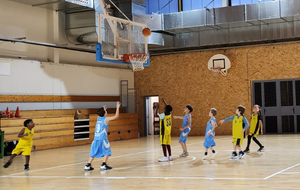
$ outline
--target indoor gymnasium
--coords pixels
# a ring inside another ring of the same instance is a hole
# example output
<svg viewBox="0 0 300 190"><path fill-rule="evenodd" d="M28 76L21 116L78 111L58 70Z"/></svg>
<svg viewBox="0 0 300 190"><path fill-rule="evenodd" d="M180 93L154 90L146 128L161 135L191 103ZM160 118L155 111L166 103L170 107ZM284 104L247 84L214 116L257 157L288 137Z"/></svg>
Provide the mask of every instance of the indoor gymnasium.
<svg viewBox="0 0 300 190"><path fill-rule="evenodd" d="M0 190L25 190L144 189L299 189L300 161L300 0L0 0Z"/></svg>

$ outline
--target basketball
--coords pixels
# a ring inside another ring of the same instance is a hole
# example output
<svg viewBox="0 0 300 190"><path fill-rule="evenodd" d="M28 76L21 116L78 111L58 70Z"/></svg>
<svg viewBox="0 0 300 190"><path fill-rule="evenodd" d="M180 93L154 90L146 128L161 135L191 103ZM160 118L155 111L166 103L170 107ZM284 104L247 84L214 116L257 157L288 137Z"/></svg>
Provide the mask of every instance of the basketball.
<svg viewBox="0 0 300 190"><path fill-rule="evenodd" d="M142 32L142 33L145 37L149 37L151 34L151 30L148 28L144 28Z"/></svg>

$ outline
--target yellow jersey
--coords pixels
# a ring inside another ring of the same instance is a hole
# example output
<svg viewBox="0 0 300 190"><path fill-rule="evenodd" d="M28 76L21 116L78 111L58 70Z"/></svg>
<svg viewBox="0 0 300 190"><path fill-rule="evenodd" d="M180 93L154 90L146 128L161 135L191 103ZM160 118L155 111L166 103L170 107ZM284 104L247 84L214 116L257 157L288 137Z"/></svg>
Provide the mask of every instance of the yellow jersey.
<svg viewBox="0 0 300 190"><path fill-rule="evenodd" d="M28 136L24 136L19 139L18 145L21 146L32 146L33 142L34 129L29 130L27 127L24 127L25 131L24 129L24 134L28 134Z"/></svg>
<svg viewBox="0 0 300 190"><path fill-rule="evenodd" d="M169 115L165 115L164 119L161 119L160 122L160 135L169 135L171 134L172 118L171 114Z"/></svg>
<svg viewBox="0 0 300 190"><path fill-rule="evenodd" d="M244 138L244 134L242 133L243 127L243 116L241 115L238 119L238 116L235 116L233 120L232 132L233 138Z"/></svg>
<svg viewBox="0 0 300 190"><path fill-rule="evenodd" d="M261 116L257 114L252 114L250 126L250 129L249 134L252 135L257 135L259 134L260 124Z"/></svg>

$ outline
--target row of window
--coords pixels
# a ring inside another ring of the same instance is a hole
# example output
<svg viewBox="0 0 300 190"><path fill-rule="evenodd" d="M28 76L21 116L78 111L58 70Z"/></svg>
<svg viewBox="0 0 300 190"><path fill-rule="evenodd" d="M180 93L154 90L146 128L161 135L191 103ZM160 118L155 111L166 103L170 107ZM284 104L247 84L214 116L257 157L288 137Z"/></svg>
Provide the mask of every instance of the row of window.
<svg viewBox="0 0 300 190"><path fill-rule="evenodd" d="M147 14L163 14L175 12L178 12L179 8L178 1L180 0L146 0L146 6ZM217 8L222 7L222 0L182 0L182 10L185 11L200 9L204 9L205 7L210 8ZM274 1L272 0L231 0L232 6L247 4L251 4L261 2Z"/></svg>

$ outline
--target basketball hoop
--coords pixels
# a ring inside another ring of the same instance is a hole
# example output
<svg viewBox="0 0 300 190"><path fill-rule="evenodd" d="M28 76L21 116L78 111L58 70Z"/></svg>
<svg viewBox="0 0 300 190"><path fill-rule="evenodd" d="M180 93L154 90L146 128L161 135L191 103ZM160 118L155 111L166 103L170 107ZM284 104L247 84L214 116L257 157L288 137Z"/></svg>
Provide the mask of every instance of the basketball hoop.
<svg viewBox="0 0 300 190"><path fill-rule="evenodd" d="M221 71L221 67L211 67L212 75L215 76L219 76L219 74Z"/></svg>
<svg viewBox="0 0 300 190"><path fill-rule="evenodd" d="M130 54L129 57L130 61L132 65L133 69L134 72L144 70L144 68L143 64L146 63L149 55L144 53L132 53L134 54Z"/></svg>

